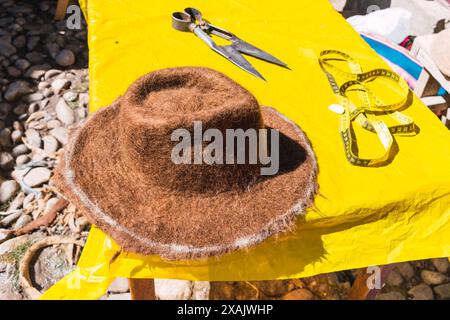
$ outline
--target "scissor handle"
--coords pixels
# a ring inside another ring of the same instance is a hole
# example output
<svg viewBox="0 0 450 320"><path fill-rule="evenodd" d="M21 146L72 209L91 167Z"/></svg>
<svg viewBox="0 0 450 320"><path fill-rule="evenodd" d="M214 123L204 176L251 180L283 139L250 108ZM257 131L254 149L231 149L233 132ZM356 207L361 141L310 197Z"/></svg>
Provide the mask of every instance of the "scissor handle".
<svg viewBox="0 0 450 320"><path fill-rule="evenodd" d="M224 29L218 27L211 24L207 23L207 28L209 33L213 34L227 40L231 40L232 39L237 37L232 33Z"/></svg>
<svg viewBox="0 0 450 320"><path fill-rule="evenodd" d="M195 26L195 24L192 19L191 15L185 12L175 12L173 13L172 14L172 27L177 30L187 32L192 31Z"/></svg>
<svg viewBox="0 0 450 320"><path fill-rule="evenodd" d="M196 20L201 24L203 23L203 20L201 12L197 9L189 7L187 8L185 8L184 11L191 16L191 18L195 19Z"/></svg>
<svg viewBox="0 0 450 320"><path fill-rule="evenodd" d="M214 47L215 45L212 39L202 30L201 26L196 24L193 20L194 19L189 13L185 12L174 12L172 15L172 25L174 29L181 31L190 31L194 33L207 44L211 47Z"/></svg>

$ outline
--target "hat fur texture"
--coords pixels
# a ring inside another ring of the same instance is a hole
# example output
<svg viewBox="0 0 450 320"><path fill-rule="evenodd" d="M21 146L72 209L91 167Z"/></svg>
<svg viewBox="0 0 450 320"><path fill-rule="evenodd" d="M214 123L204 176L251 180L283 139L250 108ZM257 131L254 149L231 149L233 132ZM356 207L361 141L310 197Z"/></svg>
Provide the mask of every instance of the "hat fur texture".
<svg viewBox="0 0 450 320"><path fill-rule="evenodd" d="M172 260L205 258L252 246L293 226L296 216L303 214L312 203L317 190L317 162L309 140L298 126L274 109L260 106L253 95L228 77L212 69L195 67L181 67L155 71L136 80L122 97L118 98L113 104L94 113L72 136L58 165L53 181L62 194L78 208L87 218L115 240L124 250L144 255L156 255ZM209 128L225 129L274 128L280 131L279 152L280 171L274 176L260 176L261 164L174 164L170 157L175 142L170 139L174 129L185 128L193 132L193 121L202 121L204 131Z"/></svg>

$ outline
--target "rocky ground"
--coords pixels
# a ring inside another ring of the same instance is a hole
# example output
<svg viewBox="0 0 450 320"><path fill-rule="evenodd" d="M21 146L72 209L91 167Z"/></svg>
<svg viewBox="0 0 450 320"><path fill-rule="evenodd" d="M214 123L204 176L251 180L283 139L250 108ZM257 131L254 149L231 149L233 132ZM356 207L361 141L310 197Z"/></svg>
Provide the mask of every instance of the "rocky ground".
<svg viewBox="0 0 450 320"><path fill-rule="evenodd" d="M325 274L307 278L278 281L236 282L211 282L210 299L267 299L308 300L334 300L347 299L351 287L354 281L355 277L365 272L365 268ZM450 264L448 258L399 263L389 275L383 288L376 298L383 300L404 300L408 299L417 300L450 299Z"/></svg>
<svg viewBox="0 0 450 320"><path fill-rule="evenodd" d="M88 110L88 85L86 29L84 23L81 30L68 30L65 21L55 23L52 18L56 1L24 1L0 0L0 299L26 299L35 298L63 276L72 270L78 259L90 225L72 205L64 206L52 186L50 179L63 147L67 142L70 128L86 118ZM354 280L363 270L352 270L307 278L280 281L226 282L199 282L156 280L158 298L199 299L270 299L345 299ZM378 299L450 299L450 270L448 259L434 259L400 264L391 274ZM117 279L110 288L104 299L129 299L129 289L126 279Z"/></svg>
<svg viewBox="0 0 450 320"><path fill-rule="evenodd" d="M28 266L31 279L27 279L19 269L20 263L32 244L38 242L44 245L50 239L61 241L65 239L83 240L88 232L88 224L85 218L79 215L72 205L59 209L58 197L49 181L62 149L67 142L69 128L86 117L88 108L88 86L86 29L72 31L67 29L65 21L58 23L52 21L52 12L56 1L0 1L0 201L0 299L18 299L34 297L36 290L45 290L65 274L71 270L81 251L81 247L73 244L47 246L35 253Z"/></svg>

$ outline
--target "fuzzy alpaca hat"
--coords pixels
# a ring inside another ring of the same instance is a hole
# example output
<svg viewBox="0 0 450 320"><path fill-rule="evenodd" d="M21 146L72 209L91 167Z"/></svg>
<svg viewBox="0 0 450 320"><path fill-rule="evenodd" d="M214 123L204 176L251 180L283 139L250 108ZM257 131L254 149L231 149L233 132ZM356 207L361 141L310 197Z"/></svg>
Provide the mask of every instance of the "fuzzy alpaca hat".
<svg viewBox="0 0 450 320"><path fill-rule="evenodd" d="M168 259L191 259L208 257L251 246L290 227L296 215L303 213L312 202L317 189L316 175L317 171L316 159L307 138L297 125L273 109L259 106L253 95L228 77L212 69L193 67L182 67L155 71L140 78L131 85L125 94L109 106L93 114L73 135L56 170L53 184L92 222L109 235L125 250L140 254L156 254ZM274 128L279 130L279 172L271 176L260 176L261 164L176 164L171 161L171 153L177 142L170 140L174 129L185 128L193 133L193 121L201 121L204 129L215 128L223 132L227 129Z"/></svg>

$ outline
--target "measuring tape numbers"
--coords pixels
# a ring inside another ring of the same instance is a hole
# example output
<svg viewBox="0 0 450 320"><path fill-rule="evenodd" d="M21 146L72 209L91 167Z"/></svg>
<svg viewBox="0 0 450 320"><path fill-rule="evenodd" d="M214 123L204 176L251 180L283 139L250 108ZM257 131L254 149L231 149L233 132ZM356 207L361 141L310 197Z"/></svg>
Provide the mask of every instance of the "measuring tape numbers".
<svg viewBox="0 0 450 320"><path fill-rule="evenodd" d="M400 112L399 109L403 108L407 102L409 93L409 88L406 82L395 72L385 69L375 69L367 72L363 72L361 65L346 53L334 50L325 50L320 53L319 63L328 80L333 91L342 107L340 114L340 133L342 137L346 156L349 162L354 165L366 167L381 165L389 159L394 141L393 135L397 134L406 135L416 135L414 120L410 117ZM358 156L355 136L352 129L353 121L363 128L377 135L385 151L380 157L371 159L365 159ZM392 104L384 104L366 84L380 77L393 83L400 88L400 99ZM350 71L345 71L332 64L336 61L346 62ZM356 104L347 95L349 91L355 91L360 102ZM380 116L387 116L394 121L395 125L387 125ZM342 85L338 85L336 77L344 81Z"/></svg>

